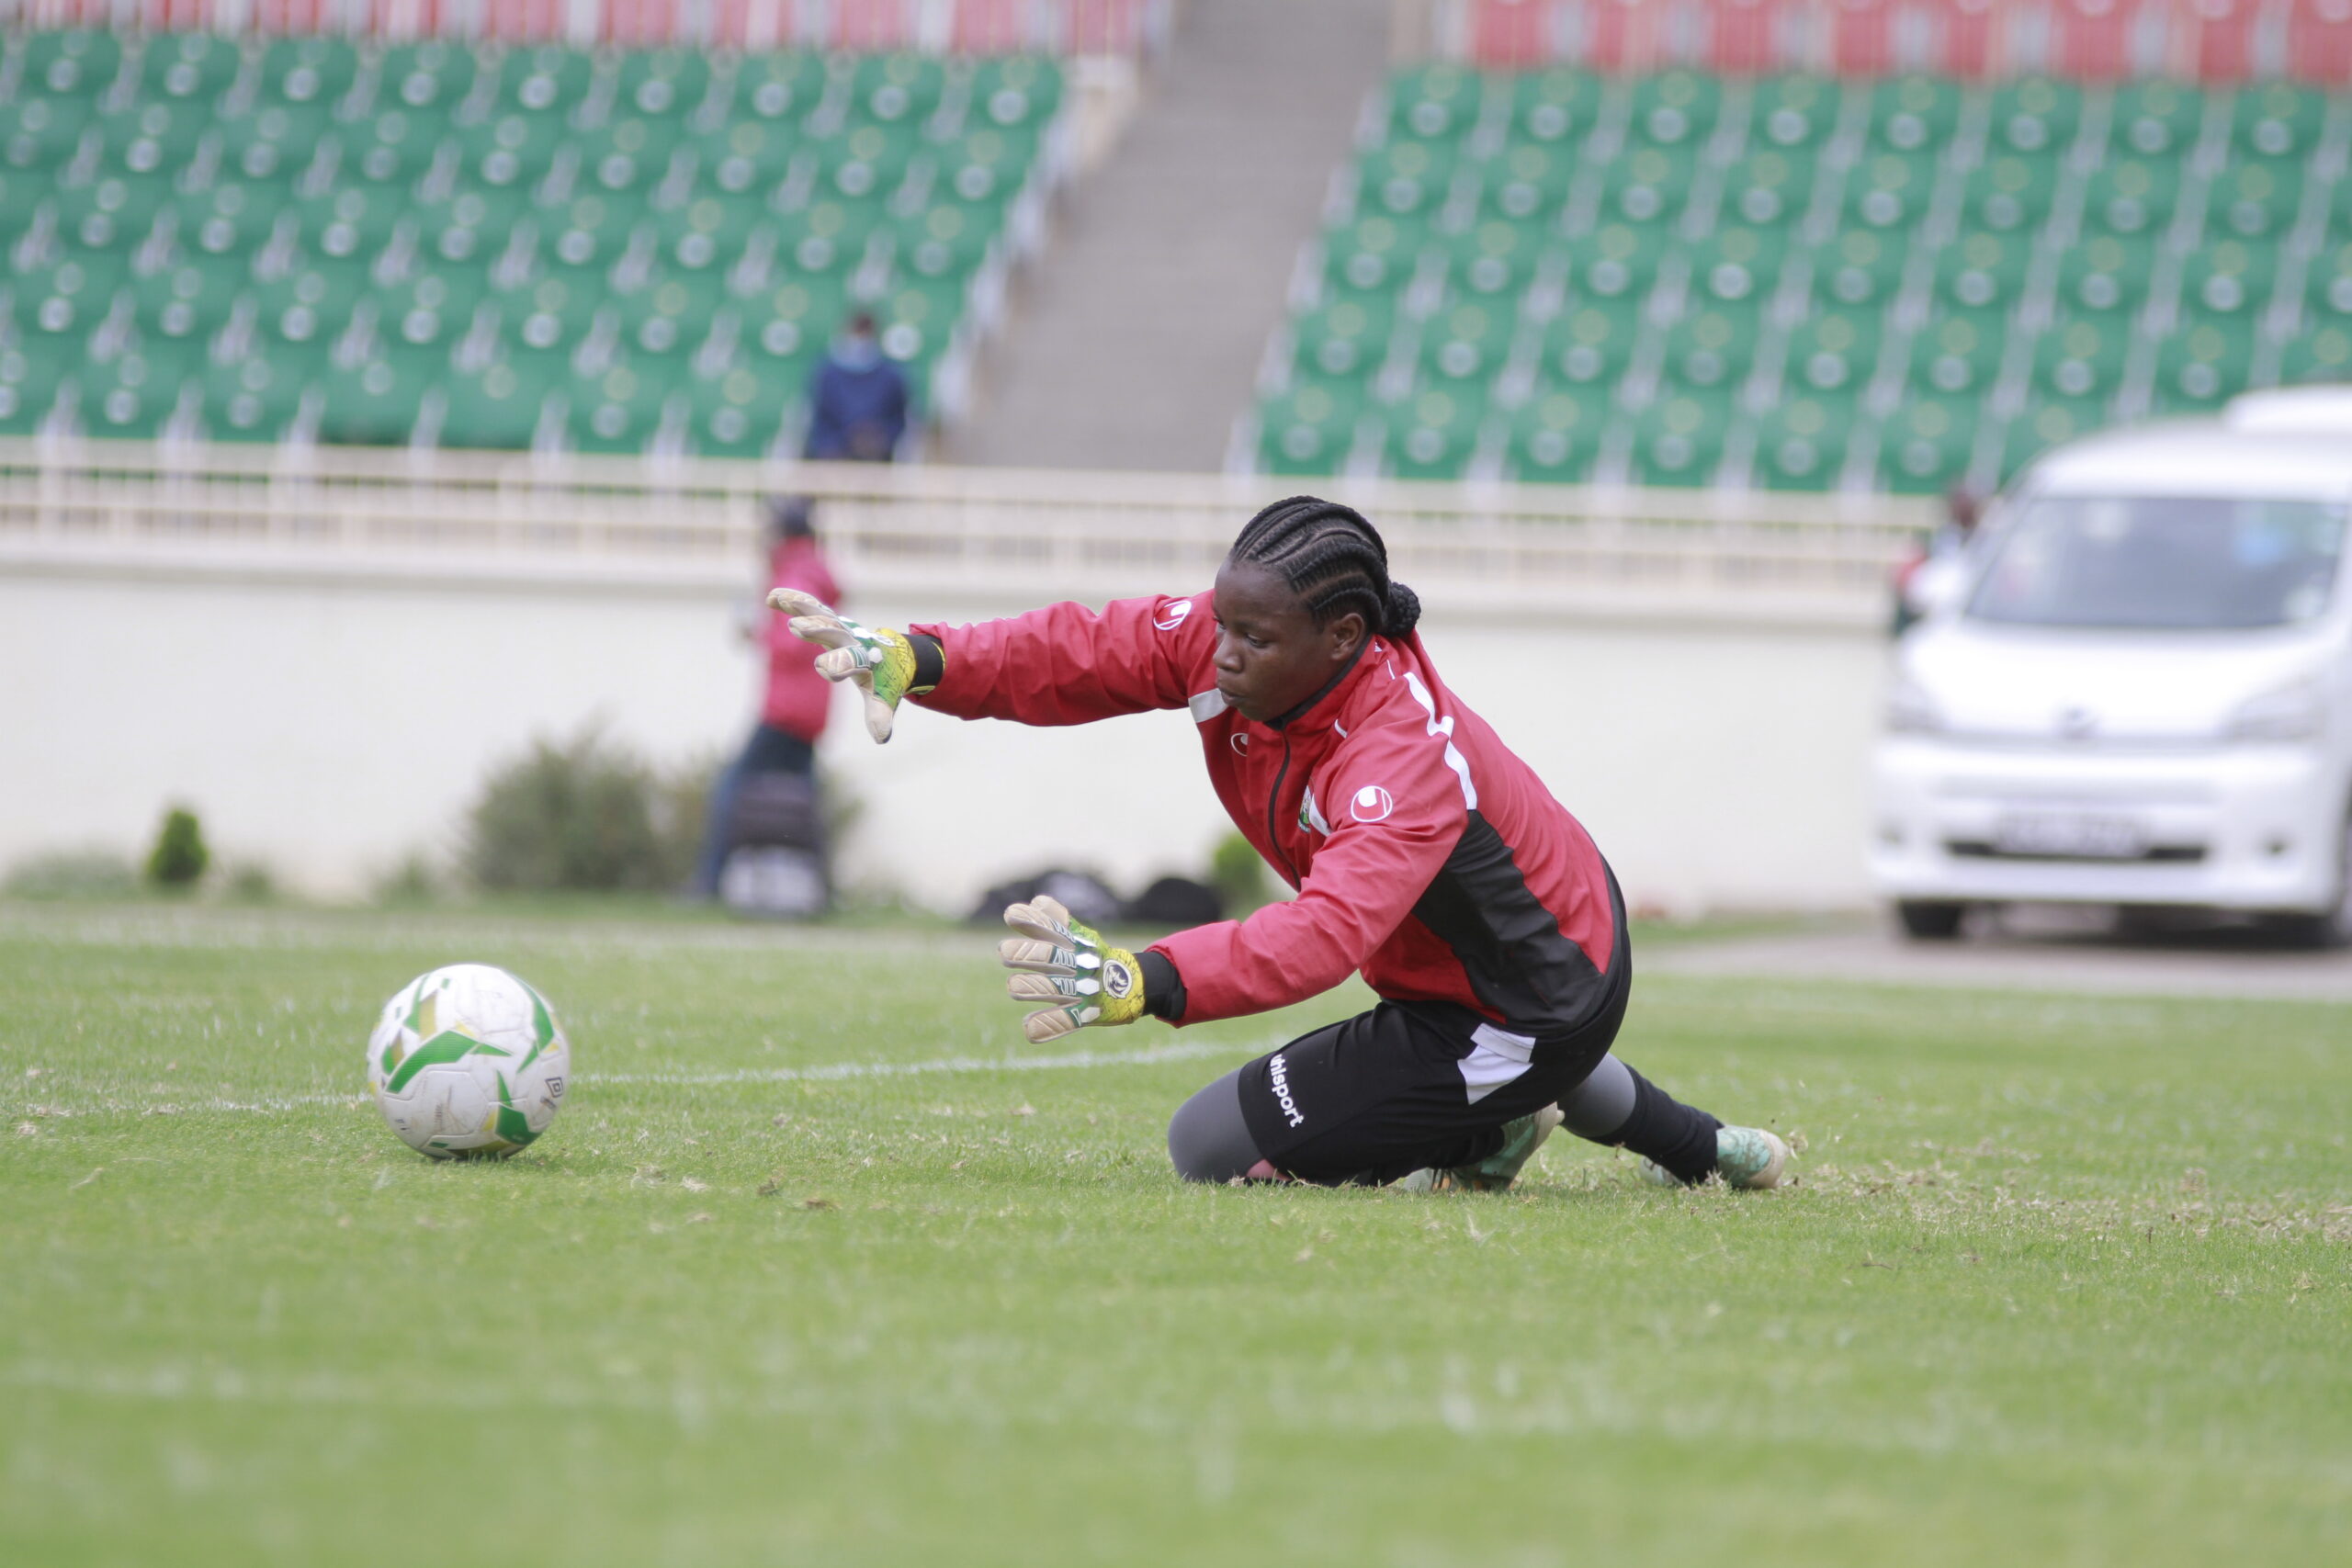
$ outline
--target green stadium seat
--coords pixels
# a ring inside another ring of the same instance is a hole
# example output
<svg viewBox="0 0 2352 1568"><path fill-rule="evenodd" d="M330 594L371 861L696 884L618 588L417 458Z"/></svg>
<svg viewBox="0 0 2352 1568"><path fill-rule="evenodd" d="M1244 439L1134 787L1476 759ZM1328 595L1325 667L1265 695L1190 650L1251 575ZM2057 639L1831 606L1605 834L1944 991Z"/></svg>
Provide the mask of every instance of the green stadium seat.
<svg viewBox="0 0 2352 1568"><path fill-rule="evenodd" d="M1401 288L1414 277L1414 266L1428 231L1417 223L1397 223L1393 218L1375 215L1324 233L1324 287L1351 294L1383 294Z"/></svg>
<svg viewBox="0 0 2352 1568"><path fill-rule="evenodd" d="M444 117L462 101L472 87L478 62L472 49L462 42L431 38L418 43L397 45L385 50L380 62L378 102L388 107L396 103L413 112L439 109Z"/></svg>
<svg viewBox="0 0 2352 1568"><path fill-rule="evenodd" d="M618 65L616 101L628 112L651 118L685 117L703 104L711 80L710 57L701 50L665 48L623 54ZM857 101L871 114L876 96L899 106L897 115L876 115L879 118L902 118L916 107L910 92L928 92L921 106L925 112L937 102L940 69L937 63L905 56L872 57L862 62L856 90Z"/></svg>
<svg viewBox="0 0 2352 1568"><path fill-rule="evenodd" d="M546 277L530 284L503 303L511 320L508 329L513 339L532 352L568 351L588 334L606 299L599 278L591 275L569 277Z"/></svg>
<svg viewBox="0 0 2352 1568"><path fill-rule="evenodd" d="M275 38L265 46L261 66L261 91L264 100L288 105L331 107L349 90L357 70L357 52L346 39L316 35Z"/></svg>
<svg viewBox="0 0 2352 1568"><path fill-rule="evenodd" d="M1306 381L1267 401L1261 411L1260 461L1264 471L1274 474L1318 476L1335 475L1348 459L1363 409L1360 389L1344 384Z"/></svg>
<svg viewBox="0 0 2352 1568"><path fill-rule="evenodd" d="M1813 254L1814 290L1818 295L1846 306L1882 305L1891 299L1900 283L1905 263L1905 236L1862 230L1845 230Z"/></svg>
<svg viewBox="0 0 2352 1568"><path fill-rule="evenodd" d="M632 115L613 120L576 139L582 158L582 186L616 196L648 190L663 176L681 133L675 121L646 116Z"/></svg>
<svg viewBox="0 0 2352 1568"><path fill-rule="evenodd" d="M1555 384L1571 389L1613 388L1632 355L1641 328L1638 316L1630 311L1583 305L1566 310L1549 325L1543 351L1544 374Z"/></svg>
<svg viewBox="0 0 2352 1568"><path fill-rule="evenodd" d="M1692 391L1728 392L1742 385L1752 368L1762 325L1760 311L1755 305L1706 304L1688 313L1666 333L1663 372L1669 383Z"/></svg>
<svg viewBox="0 0 2352 1568"><path fill-rule="evenodd" d="M265 244L286 205L286 194L282 186L261 183L225 182L208 190L187 194L178 198L178 231L182 246L191 253L242 266Z"/></svg>
<svg viewBox="0 0 2352 1568"><path fill-rule="evenodd" d="M1374 373L1387 355L1395 323L1394 300L1388 298L1369 295L1340 297L1326 306L1297 318L1294 323L1296 366L1316 376L1332 378L1366 378Z"/></svg>
<svg viewBox="0 0 2352 1568"><path fill-rule="evenodd" d="M803 276L845 274L862 256L876 217L870 205L827 199L784 218L778 225L784 254L795 272Z"/></svg>
<svg viewBox="0 0 2352 1568"><path fill-rule="evenodd" d="M669 357L689 354L701 346L709 334L724 299L716 291L678 277L663 277L646 292L638 302L628 335L632 355Z"/></svg>
<svg viewBox="0 0 2352 1568"><path fill-rule="evenodd" d="M2300 158L2308 154L2315 145L2325 122L2328 99L2322 90L2285 82L2250 84L2237 92L2233 112L2232 144L2236 154L2275 160Z"/></svg>
<svg viewBox="0 0 2352 1568"><path fill-rule="evenodd" d="M420 406L427 393L440 381L443 366L439 355L382 355L348 367L330 363L318 384L322 401L318 439L334 445L399 446L411 440Z"/></svg>
<svg viewBox="0 0 2352 1568"><path fill-rule="evenodd" d="M959 285L937 286L916 280L900 279L874 307L883 351L915 376L926 372L929 364L947 347L960 311L963 291Z"/></svg>
<svg viewBox="0 0 2352 1568"><path fill-rule="evenodd" d="M1816 491L1833 488L1838 480L1858 417L1856 406L1850 400L1803 395L1781 400L1757 421L1753 477L1765 488L1775 491Z"/></svg>
<svg viewBox="0 0 2352 1568"><path fill-rule="evenodd" d="M571 383L568 399L567 440L573 450L607 455L633 454L644 450L661 423L671 387L664 378L646 375L634 365L621 365L593 378L575 378Z"/></svg>
<svg viewBox="0 0 2352 1568"><path fill-rule="evenodd" d="M2047 77L2026 77L2004 84L1993 91L1990 107L1994 143L2020 154L2055 156L2064 152L2074 139L2081 118L2083 93L2077 85Z"/></svg>
<svg viewBox="0 0 2352 1568"><path fill-rule="evenodd" d="M159 435L185 393L194 396L194 377L201 373L203 355L176 344L166 344L153 352L122 354L105 365L92 364L81 382L79 421L86 434L106 439L151 440Z"/></svg>
<svg viewBox="0 0 2352 1568"><path fill-rule="evenodd" d="M49 355L32 356L14 348L0 351L0 434L22 436L37 433L54 403L60 370L58 358Z"/></svg>
<svg viewBox="0 0 2352 1568"><path fill-rule="evenodd" d="M1966 232L1940 250L1936 258L1936 289L1942 302L1971 311L1995 309L2016 299L2022 289L2032 257L2032 247L2024 238L2001 232Z"/></svg>
<svg viewBox="0 0 2352 1568"><path fill-rule="evenodd" d="M2232 316L2249 322L2271 296L2277 267L2277 250L2269 244L2232 239L2204 245L2184 258L2181 288L2181 309L2212 317Z"/></svg>
<svg viewBox="0 0 2352 1568"><path fill-rule="evenodd" d="M447 346L467 330L487 287L480 273L454 268L422 272L408 283L381 293L387 334L414 349Z"/></svg>
<svg viewBox="0 0 2352 1568"><path fill-rule="evenodd" d="M1962 207L1965 220L1981 229L2000 231L2037 231L2046 220L2054 197L2059 169L2057 159L2006 153L1992 158L1969 173L1964 188Z"/></svg>
<svg viewBox="0 0 2352 1568"><path fill-rule="evenodd" d="M1915 75L1884 80L1871 91L1870 137L1874 146L1903 154L1933 153L1950 140L1957 126L1962 104L1961 86L1951 80Z"/></svg>
<svg viewBox="0 0 2352 1568"><path fill-rule="evenodd" d="M2307 276L2307 291L2310 311L2323 321L2352 321L2352 239L2348 239L2312 257Z"/></svg>
<svg viewBox="0 0 2352 1568"><path fill-rule="evenodd" d="M1804 216L1813 194L1815 160L1776 150L1751 153L1724 171L1722 217L1753 225L1769 226L1795 223Z"/></svg>
<svg viewBox="0 0 2352 1568"><path fill-rule="evenodd" d="M501 359L477 375L447 374L437 382L446 398L446 410L437 436L440 446L460 449L526 449L534 446L553 388L537 375L528 374L514 362Z"/></svg>
<svg viewBox="0 0 2352 1568"><path fill-rule="evenodd" d="M2177 203L2182 169L2177 164L2149 159L2112 160L2091 175L2086 193L2084 216L2085 231L2144 241L2161 235L2169 225Z"/></svg>
<svg viewBox="0 0 2352 1568"><path fill-rule="evenodd" d="M103 149L101 163L105 171L141 175L175 172L184 167L210 122L205 105L134 100L117 112L107 112L103 99L97 115L85 126L85 140L95 131Z"/></svg>
<svg viewBox="0 0 2352 1568"><path fill-rule="evenodd" d="M1390 85L1389 136L1428 141L1459 141L1476 123L1483 107L1486 77L1452 62L1442 62L1396 73Z"/></svg>
<svg viewBox="0 0 2352 1568"><path fill-rule="evenodd" d="M227 317L243 284L242 269L182 264L135 279L136 321L142 335L202 344Z"/></svg>
<svg viewBox="0 0 2352 1568"><path fill-rule="evenodd" d="M241 49L235 39L198 30L152 35L141 60L141 93L153 98L208 102L219 96L237 78L242 62Z"/></svg>
<svg viewBox="0 0 2352 1568"><path fill-rule="evenodd" d="M1778 283L1787 251L1786 231L1733 226L1720 229L1705 240L1694 243L1688 249L1691 289L1697 297L1721 303L1759 302L1769 298Z"/></svg>
<svg viewBox="0 0 2352 1568"><path fill-rule="evenodd" d="M1683 215L1698 164L1694 152L1637 145L1610 164L1604 175L1603 211L1610 219L1637 226L1666 225Z"/></svg>
<svg viewBox="0 0 2352 1568"><path fill-rule="evenodd" d="M1583 482L1590 473L1609 412L1608 398L1604 392L1553 387L1530 399L1514 415L1509 432L1505 460L1510 478L1526 482Z"/></svg>
<svg viewBox="0 0 2352 1568"><path fill-rule="evenodd" d="M1035 140L991 128L967 134L956 142L942 147L940 153L943 192L966 202L1001 204L1015 193L1037 147Z"/></svg>
<svg viewBox="0 0 2352 1568"><path fill-rule="evenodd" d="M2116 152L2142 158L2179 158L2195 145L2206 110L2205 94L2194 87L2165 77L2124 84L2116 90L2110 118L2110 144Z"/></svg>
<svg viewBox="0 0 2352 1568"><path fill-rule="evenodd" d="M1641 484L1690 488L1710 484L1720 463L1726 432L1731 421L1731 405L1728 398L1669 389L1633 421L1633 478Z"/></svg>
<svg viewBox="0 0 2352 1568"><path fill-rule="evenodd" d="M1755 84L1750 112L1749 144L1786 150L1805 150L1816 147L1834 130L1842 101L1841 85L1833 79L1806 75L1787 75L1762 79Z"/></svg>
<svg viewBox="0 0 2352 1568"><path fill-rule="evenodd" d="M845 294L839 277L797 276L773 289L747 316L747 333L754 362L767 366L767 373L779 373L785 366L805 368L837 329L846 309Z"/></svg>
<svg viewBox="0 0 2352 1568"><path fill-rule="evenodd" d="M1849 172L1844 197L1845 223L1883 231L1909 231L1925 216L1935 187L1936 165L1930 157L1881 152L1865 158Z"/></svg>
<svg viewBox="0 0 2352 1568"><path fill-rule="evenodd" d="M1359 165L1359 201L1363 209L1400 218L1432 215L1445 200L1453 171L1452 149L1414 140L1393 143L1366 156Z"/></svg>
<svg viewBox="0 0 2352 1568"><path fill-rule="evenodd" d="M1656 147L1696 147L1704 142L1716 128L1721 104L1721 84L1715 78L1688 70L1673 69L1636 80L1633 86L1629 135Z"/></svg>
<svg viewBox="0 0 2352 1568"><path fill-rule="evenodd" d="M55 31L35 31L26 35L24 81L40 83L50 93L61 96L76 95L92 97L115 81L121 64L121 43L113 32L102 29L74 29Z"/></svg>
<svg viewBox="0 0 2352 1568"><path fill-rule="evenodd" d="M2220 175L2208 194L2207 231L2224 231L2245 240L2271 241L2282 240L2295 222L2302 201L2304 183L2301 168L2290 162L2281 161L2243 161Z"/></svg>
<svg viewBox="0 0 2352 1568"><path fill-rule="evenodd" d="M721 193L738 197L772 188L786 174L799 141L790 130L749 119L728 124L703 143L705 177Z"/></svg>
<svg viewBox="0 0 2352 1568"><path fill-rule="evenodd" d="M1435 313L1424 326L1419 350L1425 381L1452 387L1465 383L1482 386L1498 371L1509 354L1516 323L1515 314L1510 304L1471 299Z"/></svg>
<svg viewBox="0 0 2352 1568"><path fill-rule="evenodd" d="M1883 423L1879 438L1878 470L1883 488L1899 494L1939 493L1963 477L1969 465L1975 439L1979 402L1973 398L1924 396L1908 393Z"/></svg>
<svg viewBox="0 0 2352 1568"><path fill-rule="evenodd" d="M839 142L821 144L816 149L828 162L826 184L833 194L847 201L860 202L886 198L900 186L919 146L901 130L862 123Z"/></svg>
<svg viewBox="0 0 2352 1568"><path fill-rule="evenodd" d="M2006 351L2007 322L2005 310L1996 307L1978 311L1949 310L1919 332L1911 344L1907 388L1951 398L1982 396L1996 379Z"/></svg>
<svg viewBox="0 0 2352 1568"><path fill-rule="evenodd" d="M427 116L391 107L348 126L343 134L342 168L349 175L372 185L405 186L414 181L430 163L441 134L439 123Z"/></svg>
<svg viewBox="0 0 2352 1568"><path fill-rule="evenodd" d="M770 382L743 367L738 367L718 377L695 379L687 388L692 401L690 441L695 450L706 456L753 459L764 456L775 443L792 397L788 388Z"/></svg>
<svg viewBox="0 0 2352 1568"><path fill-rule="evenodd" d="M1577 164L1569 150L1535 143L1512 145L1486 167L1481 202L1488 214L1515 222L1545 220L1558 211L1566 198Z"/></svg>
<svg viewBox="0 0 2352 1568"><path fill-rule="evenodd" d="M2314 383L2352 383L2352 322L2334 320L2295 335L2284 345L2280 367L2281 381L2290 384Z"/></svg>
<svg viewBox="0 0 2352 1568"><path fill-rule="evenodd" d="M895 252L898 265L921 277L933 279L967 278L987 257L996 235L958 205L942 205L896 225Z"/></svg>
<svg viewBox="0 0 2352 1568"><path fill-rule="evenodd" d="M349 320L355 307L372 288L367 264L356 260L313 260L281 277L253 289L262 329L289 346L329 341Z"/></svg>
<svg viewBox="0 0 2352 1568"><path fill-rule="evenodd" d="M514 53L503 63L499 94L499 107L531 116L564 115L587 96L595 78L594 59L588 53L554 45L544 44ZM748 78L758 62L805 63L809 57L796 55L771 55L747 61L742 70Z"/></svg>
<svg viewBox="0 0 2352 1568"><path fill-rule="evenodd" d="M238 442L270 442L280 438L297 412L307 383L299 361L290 357L282 361L256 352L235 365L209 367L201 386L203 418L207 432L213 440Z"/></svg>
<svg viewBox="0 0 2352 1568"><path fill-rule="evenodd" d="M1850 397L1859 394L1871 380L1882 351L1882 319L1876 311L1833 308L1813 310L1792 333L1783 378L1792 388L1815 393Z"/></svg>
<svg viewBox="0 0 2352 1568"><path fill-rule="evenodd" d="M1033 57L1009 56L984 60L974 68L972 96L976 115L997 128L1037 127L1051 119L1059 104L1063 88L1062 73L1049 64Z"/></svg>
<svg viewBox="0 0 2352 1568"><path fill-rule="evenodd" d="M1667 244L1663 229L1642 229L1614 222L1602 225L1586 241L1571 252L1571 278L1581 294L1595 300L1634 305L1649 291Z"/></svg>
<svg viewBox="0 0 2352 1568"><path fill-rule="evenodd" d="M1496 220L1478 224L1450 239L1450 280L1457 291L1490 299L1515 299L1524 288L1544 249L1544 239L1532 226Z"/></svg>
<svg viewBox="0 0 2352 1568"><path fill-rule="evenodd" d="M1476 387L1427 388L1403 402L1388 418L1384 462L1387 473L1400 479L1446 480L1459 479L1476 449L1485 409L1485 400Z"/></svg>
<svg viewBox="0 0 2352 1568"><path fill-rule="evenodd" d="M9 166L17 169L49 169L69 159L78 144L92 107L86 99L69 96L31 96L21 95L0 107L0 147Z"/></svg>
<svg viewBox="0 0 2352 1568"><path fill-rule="evenodd" d="M2096 233L2061 254L2058 292L2061 307L2071 311L2100 313L2135 311L2145 303L2154 263L2153 246L2129 242L2109 233Z"/></svg>
<svg viewBox="0 0 2352 1568"><path fill-rule="evenodd" d="M2001 433L1999 480L2006 485L2030 461L2051 448L2102 429L2112 422L2111 412L2104 400L2043 399L2027 406Z"/></svg>
<svg viewBox="0 0 2352 1568"><path fill-rule="evenodd" d="M168 177L109 175L83 186L60 188L54 197L60 238L81 251L130 250L146 238L159 211L171 203L172 192Z"/></svg>
<svg viewBox="0 0 2352 1568"><path fill-rule="evenodd" d="M2120 384L2134 335L2128 321L2113 317L2081 317L2054 323L2035 344L2033 377L2036 397L2063 401L2111 400Z"/></svg>
<svg viewBox="0 0 2352 1568"><path fill-rule="evenodd" d="M570 142L573 134L560 116L509 113L459 130L465 141L464 164L465 176L483 188L503 192L528 190L544 176L560 150Z"/></svg>
<svg viewBox="0 0 2352 1568"><path fill-rule="evenodd" d="M2169 412L2212 412L2246 387L2254 343L2249 334L2230 330L2208 320L2185 322L2159 346L2154 389L2157 407Z"/></svg>
<svg viewBox="0 0 2352 1568"><path fill-rule="evenodd" d="M1589 73L1564 67L1520 75L1513 84L1511 134L1513 139L1544 145L1566 145L1579 139L1589 130L1599 108L1601 82Z"/></svg>
<svg viewBox="0 0 2352 1568"><path fill-rule="evenodd" d="M76 253L46 267L17 275L9 280L17 300L17 319L31 338L47 341L41 352L54 354L71 352L62 345L74 344L105 317L119 287L129 279L128 265L119 254Z"/></svg>

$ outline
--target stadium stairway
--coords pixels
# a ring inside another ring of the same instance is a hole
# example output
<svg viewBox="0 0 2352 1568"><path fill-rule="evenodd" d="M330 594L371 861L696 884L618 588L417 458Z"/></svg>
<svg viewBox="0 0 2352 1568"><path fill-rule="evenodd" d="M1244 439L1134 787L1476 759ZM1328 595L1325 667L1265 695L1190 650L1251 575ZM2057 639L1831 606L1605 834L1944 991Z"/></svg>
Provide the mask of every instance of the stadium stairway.
<svg viewBox="0 0 2352 1568"><path fill-rule="evenodd" d="M1385 0L1193 0L1119 148L1071 197L1056 240L1012 309L1020 319L989 368L974 414L947 439L952 460L1018 466L1210 470L1223 463L1234 409L1247 401L1267 337L1283 317L1285 284L1301 243L1310 237L1332 167L1345 159L1364 95L1381 80L1385 62Z"/></svg>

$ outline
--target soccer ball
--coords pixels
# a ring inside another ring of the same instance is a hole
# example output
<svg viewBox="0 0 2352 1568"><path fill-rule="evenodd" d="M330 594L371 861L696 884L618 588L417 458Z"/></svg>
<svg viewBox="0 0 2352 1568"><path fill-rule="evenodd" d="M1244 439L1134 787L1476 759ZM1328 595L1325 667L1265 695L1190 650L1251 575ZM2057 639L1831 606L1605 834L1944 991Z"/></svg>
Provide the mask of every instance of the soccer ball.
<svg viewBox="0 0 2352 1568"><path fill-rule="evenodd" d="M367 1047L367 1069L379 1108L395 1134L412 1147L433 1158L503 1157L530 1144L548 1129L561 1105L569 1070L568 1043L544 998L516 976L494 966L461 963L431 971L407 985L388 1002Z"/></svg>

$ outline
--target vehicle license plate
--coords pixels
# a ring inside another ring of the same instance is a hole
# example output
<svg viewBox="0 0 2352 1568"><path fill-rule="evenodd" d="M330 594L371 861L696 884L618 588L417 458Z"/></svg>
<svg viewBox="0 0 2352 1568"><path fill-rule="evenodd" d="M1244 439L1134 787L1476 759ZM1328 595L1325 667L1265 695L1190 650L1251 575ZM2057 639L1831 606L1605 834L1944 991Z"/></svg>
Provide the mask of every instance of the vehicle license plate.
<svg viewBox="0 0 2352 1568"><path fill-rule="evenodd" d="M1996 825L1995 845L2001 854L2092 859L2137 859L2147 853L2149 834L2143 823L2128 817L2061 813L2036 813L2005 816Z"/></svg>

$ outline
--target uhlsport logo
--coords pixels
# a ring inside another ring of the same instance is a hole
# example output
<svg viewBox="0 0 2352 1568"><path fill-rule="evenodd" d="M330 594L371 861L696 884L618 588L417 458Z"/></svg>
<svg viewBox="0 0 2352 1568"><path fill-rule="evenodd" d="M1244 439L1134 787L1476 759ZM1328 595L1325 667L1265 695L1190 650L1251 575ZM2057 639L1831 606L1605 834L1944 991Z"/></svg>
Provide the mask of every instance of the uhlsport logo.
<svg viewBox="0 0 2352 1568"><path fill-rule="evenodd" d="M1136 976L1126 964L1111 962L1105 965L1102 977L1104 991L1114 998L1124 998L1131 993L1136 984Z"/></svg>
<svg viewBox="0 0 2352 1568"><path fill-rule="evenodd" d="M1351 801L1351 814L1357 822L1373 823L1383 820L1393 812L1395 803L1389 792L1378 785L1366 785L1355 792Z"/></svg>
<svg viewBox="0 0 2352 1568"><path fill-rule="evenodd" d="M1287 1065L1285 1055L1278 1052L1270 1061L1270 1084L1272 1091L1291 1127L1295 1128L1303 1125L1304 1118L1297 1107L1289 1087Z"/></svg>
<svg viewBox="0 0 2352 1568"><path fill-rule="evenodd" d="M1163 607L1154 623L1158 629L1171 632L1179 628L1189 615L1193 608L1193 602L1189 600L1181 600Z"/></svg>

